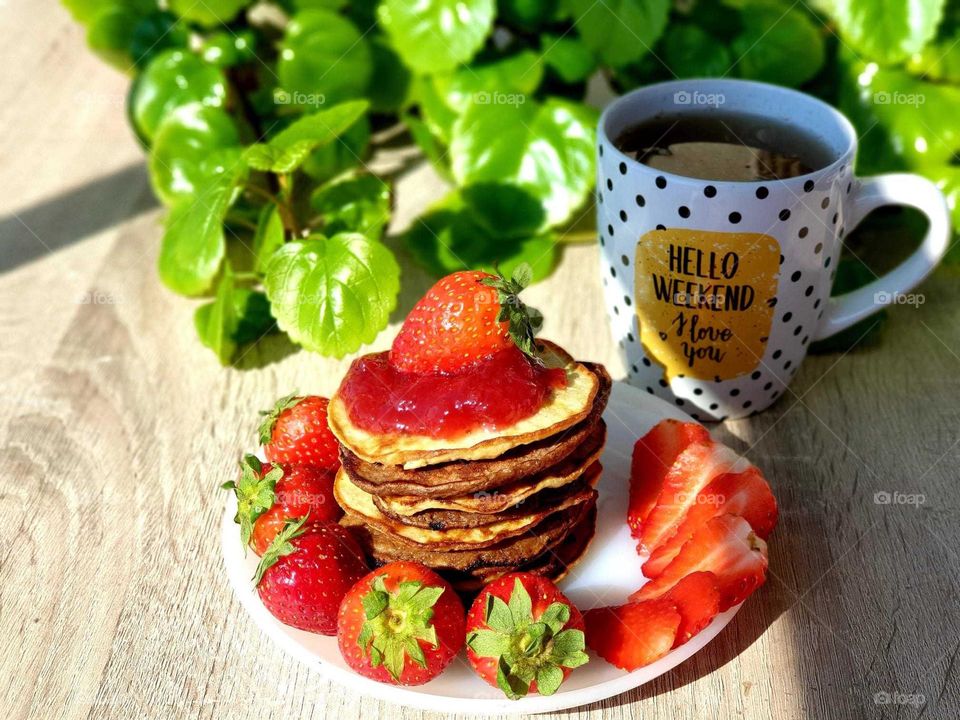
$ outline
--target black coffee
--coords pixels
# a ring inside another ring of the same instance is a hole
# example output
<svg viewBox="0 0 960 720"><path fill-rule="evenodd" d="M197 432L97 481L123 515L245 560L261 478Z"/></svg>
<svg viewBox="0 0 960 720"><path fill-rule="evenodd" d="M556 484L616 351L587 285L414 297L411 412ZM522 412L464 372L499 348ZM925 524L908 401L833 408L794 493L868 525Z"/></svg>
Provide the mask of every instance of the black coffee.
<svg viewBox="0 0 960 720"><path fill-rule="evenodd" d="M647 165L675 174L702 179L726 181L750 181L784 179L806 174L820 169L832 162L831 152L817 138L800 127L777 122L765 117L712 111L703 115L691 114L659 116L629 128L616 138L615 143L621 150Z"/></svg>

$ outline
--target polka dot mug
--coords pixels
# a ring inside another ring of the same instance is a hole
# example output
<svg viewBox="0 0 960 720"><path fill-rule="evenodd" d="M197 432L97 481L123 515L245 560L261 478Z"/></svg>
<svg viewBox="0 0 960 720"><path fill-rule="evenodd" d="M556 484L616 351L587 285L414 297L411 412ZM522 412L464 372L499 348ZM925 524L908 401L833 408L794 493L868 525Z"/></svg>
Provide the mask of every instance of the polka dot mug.
<svg viewBox="0 0 960 720"><path fill-rule="evenodd" d="M930 273L948 248L949 214L941 193L927 179L905 173L858 179L853 173L858 139L849 121L835 109L804 93L761 83L736 80L682 80L648 86L621 97L606 108L599 122L597 213L602 259L602 280L614 336L621 347L630 383L677 404L702 421L739 418L768 407L783 393L805 356L810 342L841 331L909 292ZM646 165L618 149L614 142L624 131L644 121L687 113L737 113L801 128L829 153L829 161L816 171L783 180L747 181L713 181L677 175ZM926 214L930 225L921 246L899 266L859 290L832 298L830 293L843 239L872 209L889 204L911 206ZM713 104L697 106L696 98Z"/></svg>

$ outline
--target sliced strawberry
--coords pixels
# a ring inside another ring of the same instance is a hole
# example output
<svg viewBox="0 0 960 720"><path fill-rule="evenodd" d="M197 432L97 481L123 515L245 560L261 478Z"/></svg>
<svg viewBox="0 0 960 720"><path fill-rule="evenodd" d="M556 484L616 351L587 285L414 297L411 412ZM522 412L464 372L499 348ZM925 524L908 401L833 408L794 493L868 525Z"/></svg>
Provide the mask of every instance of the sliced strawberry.
<svg viewBox="0 0 960 720"><path fill-rule="evenodd" d="M693 506L700 492L717 476L730 471L740 459L739 455L724 445L710 441L694 443L681 452L664 478L662 488L654 507L643 524L640 541L640 549L650 552L672 535L683 521L689 508Z"/></svg>
<svg viewBox="0 0 960 720"><path fill-rule="evenodd" d="M665 599L659 599L643 602L633 602L622 606L597 608L584 613L587 645L607 661L621 669L631 671L649 664L666 655L674 645L682 619L673 602Z"/></svg>
<svg viewBox="0 0 960 720"><path fill-rule="evenodd" d="M649 578L656 578L679 552L684 543L692 536L694 532L712 517L724 514L739 515L747 521L758 536L765 540L772 531L776 523L778 514L776 501L760 470L752 466L742 473L725 473L717 477L699 493L695 501L688 509L685 517L674 534L656 547L643 567L643 574Z"/></svg>
<svg viewBox="0 0 960 720"><path fill-rule="evenodd" d="M694 572L681 579L676 585L663 596L663 600L673 603L681 617L681 621L673 647L683 644L706 627L719 612L720 594L716 576L710 572Z"/></svg>
<svg viewBox="0 0 960 720"><path fill-rule="evenodd" d="M741 602L765 581L767 566L767 544L755 534L747 521L740 517L731 515L718 515L701 526L683 546L676 557L657 578L650 581L630 597L631 600L646 600L658 597L666 593L688 574L700 571L710 571L716 576L720 595L719 612L723 611Z"/></svg>
<svg viewBox="0 0 960 720"><path fill-rule="evenodd" d="M678 455L688 446L695 442L708 442L710 438L709 434L703 426L695 423L685 423L677 420L667 419L660 422L636 442L633 449L631 469L628 520L632 535L639 540L641 536L641 525L653 508L662 488L663 479L672 466Z"/></svg>

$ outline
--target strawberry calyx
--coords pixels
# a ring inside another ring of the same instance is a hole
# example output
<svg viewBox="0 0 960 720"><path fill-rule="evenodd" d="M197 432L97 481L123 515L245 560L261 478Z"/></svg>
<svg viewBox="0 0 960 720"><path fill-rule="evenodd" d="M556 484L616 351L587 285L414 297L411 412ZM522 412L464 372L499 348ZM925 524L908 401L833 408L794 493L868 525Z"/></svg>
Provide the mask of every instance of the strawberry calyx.
<svg viewBox="0 0 960 720"><path fill-rule="evenodd" d="M309 513L299 518L288 518L279 532L261 557L253 577L254 586L258 586L267 570L275 564L280 558L293 553L296 549L291 540L305 533L305 526Z"/></svg>
<svg viewBox="0 0 960 720"><path fill-rule="evenodd" d="M530 691L531 684L536 680L537 692L542 695L550 695L556 692L564 678L563 668L576 668L588 662L583 631L578 629L563 629L570 618L570 606L561 602L555 602L548 606L537 619L533 619L531 598L523 583L517 578L508 603L493 594L488 595L485 613L486 628L476 629L467 634L466 644L478 657L489 657L497 660L497 684L507 697L514 700L524 696Z"/></svg>
<svg viewBox="0 0 960 720"><path fill-rule="evenodd" d="M280 415L285 411L296 406L304 399L295 392L281 398L277 401L272 409L265 411L260 411L260 415L265 416L258 430L259 440L261 445L267 445L271 440L274 427Z"/></svg>
<svg viewBox="0 0 960 720"><path fill-rule="evenodd" d="M497 267L496 275L481 279L481 283L497 291L500 311L496 321L509 323L508 334L520 350L535 360L539 361L537 353L541 348L536 344L535 335L543 326L543 316L540 311L527 305L518 296L532 281L532 267L526 263L521 263L513 271L509 280Z"/></svg>
<svg viewBox="0 0 960 720"><path fill-rule="evenodd" d="M220 485L222 489L231 490L235 493L237 500L237 511L234 521L240 525L241 538L245 554L249 543L255 521L274 504L276 483L283 477L283 470L275 464L267 473L263 473L263 465L257 457L247 453L240 462L241 474L239 481L228 481Z"/></svg>
<svg viewBox="0 0 960 720"><path fill-rule="evenodd" d="M379 575L372 581L370 590L361 598L365 619L357 639L361 651L369 660L372 667L384 666L394 680L399 682L407 658L426 669L426 659L419 641L424 641L434 648L438 647L437 631L431 621L434 613L433 607L444 591L444 587L430 586L418 581L401 581L393 592L388 590L384 579L387 575Z"/></svg>

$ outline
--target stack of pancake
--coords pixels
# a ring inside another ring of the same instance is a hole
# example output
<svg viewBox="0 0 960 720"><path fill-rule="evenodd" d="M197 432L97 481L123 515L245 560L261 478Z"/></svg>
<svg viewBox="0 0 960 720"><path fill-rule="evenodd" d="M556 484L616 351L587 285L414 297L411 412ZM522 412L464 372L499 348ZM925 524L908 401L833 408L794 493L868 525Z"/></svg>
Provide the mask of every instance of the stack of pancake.
<svg viewBox="0 0 960 720"><path fill-rule="evenodd" d="M465 596L480 590L484 584L510 571L532 571L555 580L563 576L585 551L595 531L597 493L594 487L602 470L598 461L607 432L601 416L609 396L611 380L603 366L577 362L557 346L543 341L542 359L548 367L563 367L566 372L566 386L553 391L543 406L533 415L510 426L493 430L480 428L453 439L406 434L373 435L354 424L339 393L331 399L328 418L332 430L340 442L342 466L334 486L335 497L346 513L341 522L351 528L377 564L403 560L421 562L444 576Z"/></svg>

